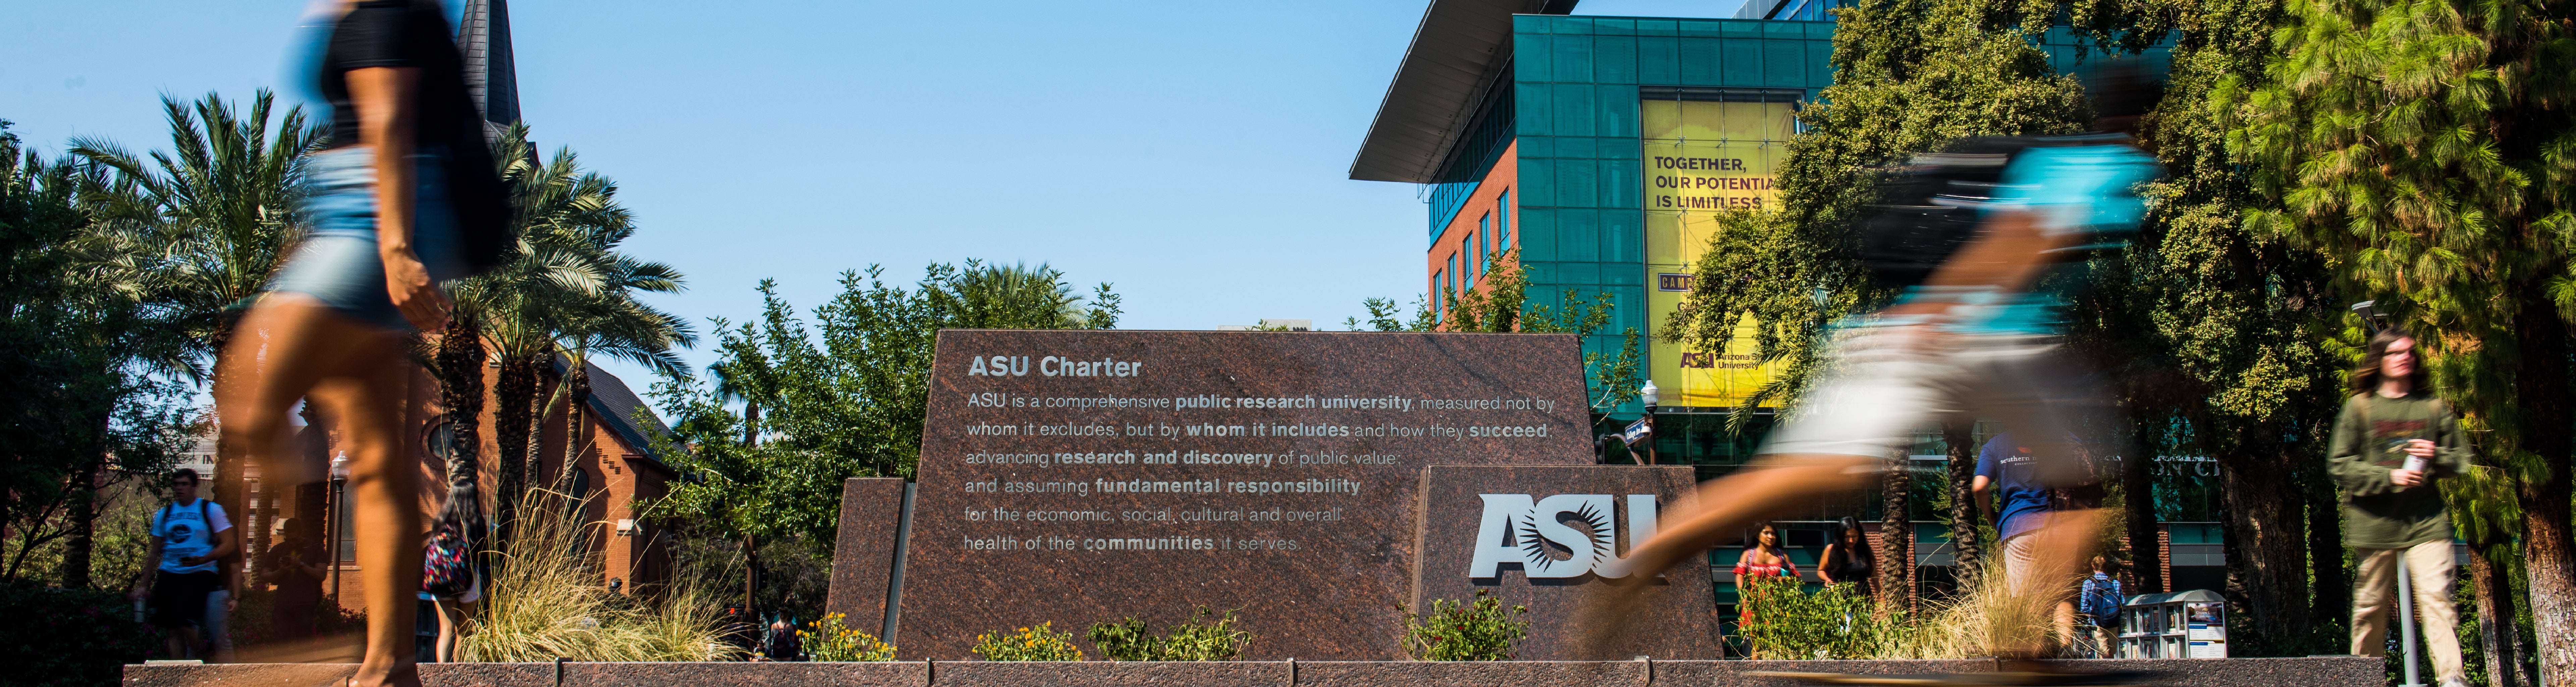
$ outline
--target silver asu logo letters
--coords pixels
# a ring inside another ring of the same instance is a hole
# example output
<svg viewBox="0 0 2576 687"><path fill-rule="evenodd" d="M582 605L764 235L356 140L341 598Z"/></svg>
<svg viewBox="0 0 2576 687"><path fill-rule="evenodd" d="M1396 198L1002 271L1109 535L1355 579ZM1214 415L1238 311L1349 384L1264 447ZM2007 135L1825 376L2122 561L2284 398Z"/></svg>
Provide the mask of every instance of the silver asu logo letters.
<svg viewBox="0 0 2576 687"><path fill-rule="evenodd" d="M1475 542L1469 574L1471 578L1496 578L1501 563L1520 563L1527 578L1574 578L1589 573L1605 578L1622 578L1630 574L1629 562L1617 553L1613 494L1560 494L1537 500L1527 494L1480 494L1484 511ZM1626 496L1627 539L1631 548L1651 537L1657 530L1655 494L1633 494ZM1569 558L1557 559L1549 544L1572 553Z"/></svg>

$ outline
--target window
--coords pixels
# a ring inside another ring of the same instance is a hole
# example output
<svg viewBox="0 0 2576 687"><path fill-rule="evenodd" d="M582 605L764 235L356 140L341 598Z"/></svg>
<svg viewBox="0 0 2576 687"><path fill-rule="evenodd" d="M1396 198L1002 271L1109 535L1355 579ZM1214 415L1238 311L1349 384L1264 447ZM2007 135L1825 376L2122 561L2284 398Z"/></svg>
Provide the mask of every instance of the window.
<svg viewBox="0 0 2576 687"><path fill-rule="evenodd" d="M1495 212L1496 224L1496 250L1508 250L1512 244L1510 224L1511 210L1511 193L1509 189L1505 189L1499 196Z"/></svg>
<svg viewBox="0 0 2576 687"><path fill-rule="evenodd" d="M1478 276L1473 252L1474 236L1470 235L1461 239L1458 249L1458 257L1463 266L1461 290L1470 289L1474 287Z"/></svg>
<svg viewBox="0 0 2576 687"><path fill-rule="evenodd" d="M1476 250L1477 272L1482 273L1489 272L1491 267L1489 257L1492 249L1491 212L1479 219L1479 227L1476 239Z"/></svg>
<svg viewBox="0 0 2576 687"><path fill-rule="evenodd" d="M1430 300L1436 322L1445 318L1446 307L1445 298L1445 282L1447 271L1436 271L1432 279Z"/></svg>

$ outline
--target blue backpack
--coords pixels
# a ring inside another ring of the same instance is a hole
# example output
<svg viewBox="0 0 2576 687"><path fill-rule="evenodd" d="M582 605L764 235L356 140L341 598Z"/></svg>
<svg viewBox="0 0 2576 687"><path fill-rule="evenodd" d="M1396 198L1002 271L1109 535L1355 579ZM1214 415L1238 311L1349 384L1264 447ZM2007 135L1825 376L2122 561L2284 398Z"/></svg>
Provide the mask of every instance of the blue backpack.
<svg viewBox="0 0 2576 687"><path fill-rule="evenodd" d="M2107 579L2100 577L2088 577L2082 583L2078 611L2094 620L2097 627L2110 627L2116 624L2118 616L2123 606L2124 598L2120 582L2115 579Z"/></svg>

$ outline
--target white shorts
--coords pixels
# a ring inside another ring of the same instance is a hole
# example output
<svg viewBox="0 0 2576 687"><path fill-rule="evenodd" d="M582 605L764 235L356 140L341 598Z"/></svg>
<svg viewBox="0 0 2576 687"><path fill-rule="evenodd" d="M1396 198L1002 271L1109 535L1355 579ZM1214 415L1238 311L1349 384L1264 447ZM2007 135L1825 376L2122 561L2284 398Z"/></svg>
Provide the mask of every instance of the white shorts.
<svg viewBox="0 0 2576 687"><path fill-rule="evenodd" d="M2062 347L2055 336L1934 333L1923 327L1870 326L1849 328L1840 333L1826 362L1829 368L1792 415L1775 430L1759 453L1770 455L1849 455L1895 460L1892 453L1915 442L1918 429L1954 419L1999 421L2035 454L2045 481L2066 486L2091 482L2093 473L2077 435L2090 418L2105 417L2098 395L2085 388L2087 374L2062 356Z"/></svg>

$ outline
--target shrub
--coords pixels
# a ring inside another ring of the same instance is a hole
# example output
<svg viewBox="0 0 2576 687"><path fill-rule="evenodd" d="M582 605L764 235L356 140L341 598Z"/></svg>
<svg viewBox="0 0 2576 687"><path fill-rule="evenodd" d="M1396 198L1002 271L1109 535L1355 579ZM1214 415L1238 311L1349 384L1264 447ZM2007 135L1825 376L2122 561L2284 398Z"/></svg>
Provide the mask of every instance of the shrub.
<svg viewBox="0 0 2576 687"><path fill-rule="evenodd" d="M112 685L122 681L122 665L140 662L160 644L158 634L150 627L134 621L131 603L113 592L0 586L0 616L11 620L0 624L0 665L7 665L10 683L35 686Z"/></svg>
<svg viewBox="0 0 2576 687"><path fill-rule="evenodd" d="M1191 619L1175 627L1165 636L1157 636L1151 633L1145 621L1130 617L1119 623L1100 623L1092 625L1087 634L1105 657L1115 661L1215 661L1236 659L1253 637L1250 633L1236 629L1237 610L1226 610L1211 623L1203 623L1199 620L1217 613L1211 609L1201 605Z"/></svg>
<svg viewBox="0 0 2576 687"><path fill-rule="evenodd" d="M978 644L970 650L986 661L1084 661L1084 655L1073 642L1074 634L1054 632L1050 622L1032 627L1023 627L1007 634L994 633L978 634Z"/></svg>
<svg viewBox="0 0 2576 687"><path fill-rule="evenodd" d="M1451 661L1490 661L1511 659L1513 646L1528 634L1529 622L1515 617L1528 612L1527 606L1504 606L1500 598L1483 589L1478 589L1472 602L1464 604L1446 599L1434 600L1428 619L1408 611L1405 615L1405 645L1408 653L1418 660Z"/></svg>
<svg viewBox="0 0 2576 687"><path fill-rule="evenodd" d="M1748 614L1738 633L1749 643L1754 659L1845 659L1872 656L1879 652L1883 632L1872 601L1855 593L1853 584L1830 585L1808 594L1798 579L1789 577L1739 577L1740 605Z"/></svg>
<svg viewBox="0 0 2576 687"><path fill-rule="evenodd" d="M832 662L878 662L895 660L896 647L885 643L876 637L844 626L845 613L828 613L823 618L808 623L809 629L798 629L799 641L810 660Z"/></svg>

